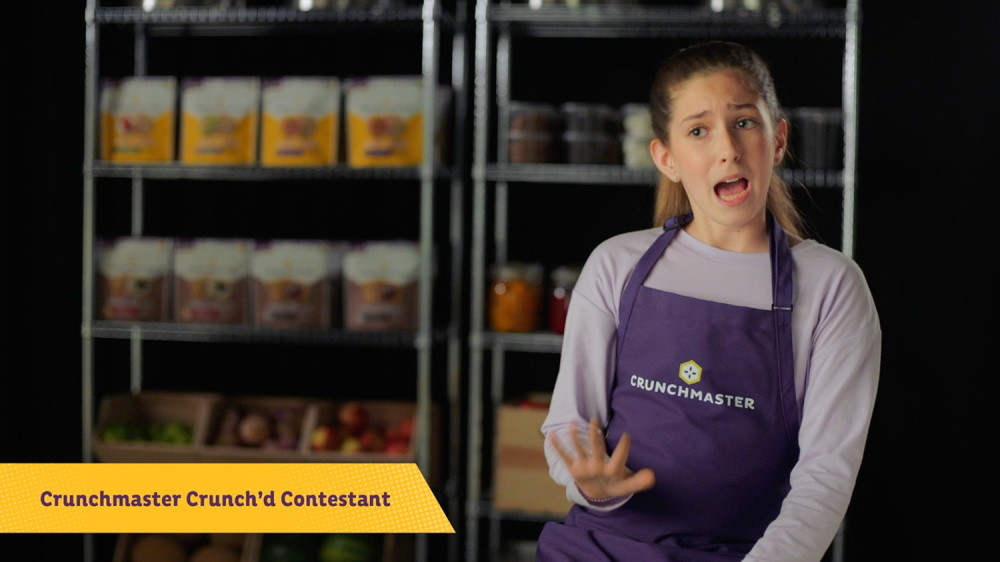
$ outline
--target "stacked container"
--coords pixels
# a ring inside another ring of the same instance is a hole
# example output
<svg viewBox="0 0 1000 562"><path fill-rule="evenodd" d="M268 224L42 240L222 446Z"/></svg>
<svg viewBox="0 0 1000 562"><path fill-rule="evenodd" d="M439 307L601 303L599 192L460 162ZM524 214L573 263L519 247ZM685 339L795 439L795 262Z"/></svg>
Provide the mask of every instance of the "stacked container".
<svg viewBox="0 0 1000 562"><path fill-rule="evenodd" d="M629 168L642 169L655 167L648 147L655 136L653 131L649 106L644 104L628 104L622 107L623 125L625 132L622 138L622 150L624 154L625 166Z"/></svg>
<svg viewBox="0 0 1000 562"><path fill-rule="evenodd" d="M842 110L838 108L815 108L803 107L785 111L792 123L791 141L793 145L793 155L798 159L800 167L811 169L831 169L840 168L843 163L843 147Z"/></svg>
<svg viewBox="0 0 1000 562"><path fill-rule="evenodd" d="M559 114L551 105L520 102L510 102L508 107L510 116L509 143L509 162L513 164L530 163L547 163L554 162L557 158L554 141L556 132L559 126Z"/></svg>
<svg viewBox="0 0 1000 562"><path fill-rule="evenodd" d="M618 112L610 106L594 104L566 103L561 108L561 112L565 119L566 130L562 137L566 148L566 162L570 164L596 164L617 165L621 164L621 156L616 138L620 131Z"/></svg>

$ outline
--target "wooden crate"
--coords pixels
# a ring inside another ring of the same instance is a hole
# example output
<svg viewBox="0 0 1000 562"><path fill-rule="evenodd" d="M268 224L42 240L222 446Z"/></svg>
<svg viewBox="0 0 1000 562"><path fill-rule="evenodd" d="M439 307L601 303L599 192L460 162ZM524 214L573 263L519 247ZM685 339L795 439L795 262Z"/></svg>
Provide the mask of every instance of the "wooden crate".
<svg viewBox="0 0 1000 562"><path fill-rule="evenodd" d="M198 462L227 463L265 463L269 462L284 463L303 462L303 453L308 446L310 433L306 422L315 406L311 400L291 397L244 397L230 398L216 403L211 413L205 443L198 451ZM300 409L303 417L297 448L293 450L272 449L264 450L259 447L219 445L215 444L217 439L224 412L230 407L235 407L244 412L258 411L271 415L283 409Z"/></svg>
<svg viewBox="0 0 1000 562"><path fill-rule="evenodd" d="M220 395L203 393L144 392L137 395L123 394L108 396L102 400L93 437L93 448L96 456L101 462L124 463L178 463L197 462L198 451L205 442L208 423L213 405L222 399ZM192 427L192 445L180 445L137 441L117 442L104 442L101 436L104 430L116 423L134 424L182 422Z"/></svg>
<svg viewBox="0 0 1000 562"><path fill-rule="evenodd" d="M512 405L502 405L497 412L497 429L493 504L497 510L512 511L553 516L565 516L573 505L567 500L565 488L551 480L548 464L544 452L544 438L540 431L541 426L548 414L548 409L524 408Z"/></svg>
<svg viewBox="0 0 1000 562"><path fill-rule="evenodd" d="M308 445L303 452L304 460L311 462L342 463L377 463L392 462L415 463L417 459L415 432L406 453L401 455L378 452L370 452L342 453L338 451L314 451ZM390 428L409 418L415 418L417 411L416 403L408 402L373 401L356 401L368 414L368 425L372 427L379 426ZM315 429L323 425L337 426L336 417L338 410L345 402L322 401L317 403L306 423L310 439ZM440 480L440 464L437 460L440 452L440 413L438 407L433 407L431 413L431 457L436 461L432 463L432 473L428 479L429 484L435 486Z"/></svg>

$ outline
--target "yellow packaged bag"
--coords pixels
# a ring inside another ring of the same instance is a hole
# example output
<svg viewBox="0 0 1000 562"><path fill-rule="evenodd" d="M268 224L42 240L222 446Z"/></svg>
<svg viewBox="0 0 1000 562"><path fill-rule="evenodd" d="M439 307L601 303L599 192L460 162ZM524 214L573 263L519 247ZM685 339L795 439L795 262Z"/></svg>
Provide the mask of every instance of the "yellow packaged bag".
<svg viewBox="0 0 1000 562"><path fill-rule="evenodd" d="M340 84L338 78L309 77L293 78L265 79L262 97L261 162L265 167L329 166L337 163Z"/></svg>
<svg viewBox="0 0 1000 562"><path fill-rule="evenodd" d="M256 163L257 121L259 104L260 86L258 78L185 78L183 84L182 107L181 162L192 165L247 165Z"/></svg>
<svg viewBox="0 0 1000 562"><path fill-rule="evenodd" d="M423 157L423 83L421 77L375 77L364 79L353 79L345 82L345 103L346 107L348 162L351 167L363 168L372 167L404 167L421 165ZM439 87L436 101L437 119L435 136L440 140L444 121L443 116L450 98L450 89ZM440 162L440 152L435 152L435 159ZM440 149L442 142L435 142Z"/></svg>
<svg viewBox="0 0 1000 562"><path fill-rule="evenodd" d="M103 81L101 95L101 160L119 163L153 163L174 161L175 156L174 145L176 81L173 77L131 77L118 80L107 79Z"/></svg>

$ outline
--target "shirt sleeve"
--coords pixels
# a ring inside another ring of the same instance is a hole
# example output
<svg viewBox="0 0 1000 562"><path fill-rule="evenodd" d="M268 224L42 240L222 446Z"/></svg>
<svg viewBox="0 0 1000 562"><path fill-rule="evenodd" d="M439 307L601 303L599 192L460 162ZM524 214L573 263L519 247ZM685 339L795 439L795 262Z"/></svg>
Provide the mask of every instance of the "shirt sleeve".
<svg viewBox="0 0 1000 562"><path fill-rule="evenodd" d="M570 424L576 422L579 441L583 449L590 453L588 426L591 417L596 417L603 428L608 421L607 402L607 390L614 363L617 327L614 315L581 291L574 289L568 310L559 370L548 415L541 429L546 436L553 433L564 451L575 457L575 450L569 436ZM590 503L582 494L557 451L546 438L545 453L553 480L566 487L568 500L596 511L608 511L623 505L632 495L606 502ZM586 267L580 281L585 281Z"/></svg>
<svg viewBox="0 0 1000 562"><path fill-rule="evenodd" d="M814 332L799 432L800 456L790 475L790 492L784 500L779 514L745 558L745 562L819 562L831 544L847 510L861 463L877 390L881 350L881 332L873 301L860 269L852 262L847 272L831 291L825 311Z"/></svg>

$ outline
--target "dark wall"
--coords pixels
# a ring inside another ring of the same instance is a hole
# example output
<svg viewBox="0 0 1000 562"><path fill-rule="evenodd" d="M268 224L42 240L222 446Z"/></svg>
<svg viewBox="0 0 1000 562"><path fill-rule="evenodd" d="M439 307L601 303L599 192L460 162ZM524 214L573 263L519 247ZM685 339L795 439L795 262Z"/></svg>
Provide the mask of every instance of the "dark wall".
<svg viewBox="0 0 1000 562"><path fill-rule="evenodd" d="M1000 19L997 3L961 0L920 10L911 2L865 2L861 47L859 166L856 258L868 278L880 315L884 335L881 385L867 451L848 519L848 561L984 559L993 510L982 490L988 486L986 456L992 443L989 388L996 370L989 356L994 349L997 277L986 274L998 255L990 239L996 229L998 125L997 84L1000 37L993 28ZM81 273L84 31L82 0L72 6L14 13L9 23L3 67L0 197L0 286L3 338L0 350L0 427L9 438L0 448L0 462L76 462L81 459L79 302ZM33 547L45 559L77 559L82 545L78 536L7 537L0 540Z"/></svg>

